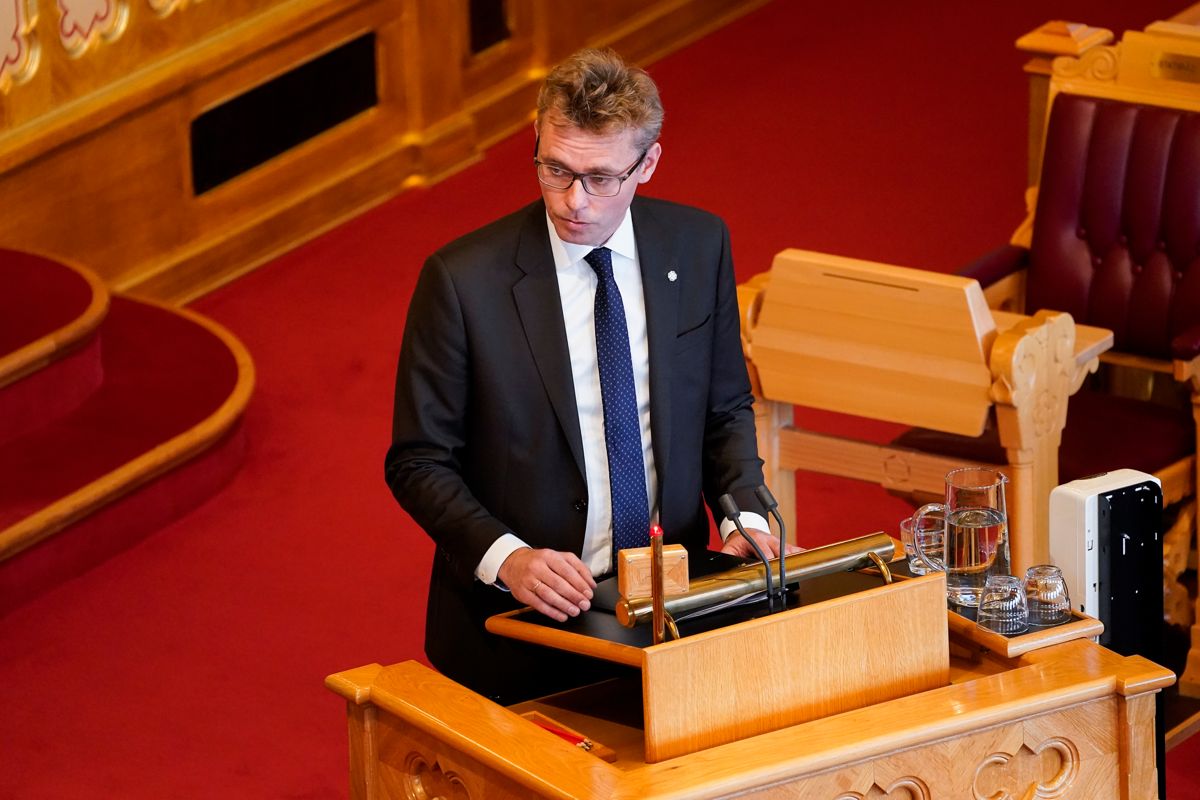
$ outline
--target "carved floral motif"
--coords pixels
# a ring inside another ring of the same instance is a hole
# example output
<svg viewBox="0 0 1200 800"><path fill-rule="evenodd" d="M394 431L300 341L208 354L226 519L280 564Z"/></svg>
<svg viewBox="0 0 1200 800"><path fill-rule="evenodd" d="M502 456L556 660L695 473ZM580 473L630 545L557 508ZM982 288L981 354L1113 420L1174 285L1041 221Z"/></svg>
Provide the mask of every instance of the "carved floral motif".
<svg viewBox="0 0 1200 800"><path fill-rule="evenodd" d="M117 38L124 29L128 14L128 10L124 0L57 0L60 16L59 34L64 46L71 55L80 55L88 49L100 38L111 40Z"/></svg>
<svg viewBox="0 0 1200 800"><path fill-rule="evenodd" d="M998 337L993 347L992 370L994 380L989 395L997 403L1016 410L1020 448L1031 448L1039 440L1060 435L1066 421L1067 403L1075 376L1074 351L1075 331L1073 322L1068 314L1043 310Z"/></svg>
<svg viewBox="0 0 1200 800"><path fill-rule="evenodd" d="M0 0L0 93L6 93L14 84L18 84L29 78L37 68L38 52L36 45L30 38L34 21L28 13L25 0Z"/></svg>

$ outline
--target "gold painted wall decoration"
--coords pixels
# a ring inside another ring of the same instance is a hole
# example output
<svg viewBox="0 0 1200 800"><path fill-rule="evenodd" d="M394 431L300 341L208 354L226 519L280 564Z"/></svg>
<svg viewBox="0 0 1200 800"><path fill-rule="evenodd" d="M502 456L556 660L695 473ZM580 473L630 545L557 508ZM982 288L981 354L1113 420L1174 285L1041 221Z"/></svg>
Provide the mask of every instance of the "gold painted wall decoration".
<svg viewBox="0 0 1200 800"><path fill-rule="evenodd" d="M37 68L39 51L36 41L31 36L36 18L36 13L30 13L26 0L0 0L0 93L7 93L13 86L23 82L33 75Z"/></svg>
<svg viewBox="0 0 1200 800"><path fill-rule="evenodd" d="M111 41L119 37L123 31L128 17L128 8L125 0L57 0L60 17L59 34L64 47L72 56L80 56L88 50L100 39Z"/></svg>

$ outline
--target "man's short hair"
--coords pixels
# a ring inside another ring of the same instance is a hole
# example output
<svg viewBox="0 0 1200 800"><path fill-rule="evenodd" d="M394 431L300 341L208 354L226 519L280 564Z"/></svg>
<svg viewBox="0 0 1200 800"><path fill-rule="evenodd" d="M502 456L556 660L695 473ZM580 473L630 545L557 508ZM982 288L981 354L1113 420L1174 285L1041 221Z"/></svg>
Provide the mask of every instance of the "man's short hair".
<svg viewBox="0 0 1200 800"><path fill-rule="evenodd" d="M571 125L593 133L607 133L631 128L639 131L637 149L646 149L659 138L664 115L656 84L644 70L627 64L612 50L583 49L558 65L547 75L538 97L537 121L539 130L547 113L555 110Z"/></svg>

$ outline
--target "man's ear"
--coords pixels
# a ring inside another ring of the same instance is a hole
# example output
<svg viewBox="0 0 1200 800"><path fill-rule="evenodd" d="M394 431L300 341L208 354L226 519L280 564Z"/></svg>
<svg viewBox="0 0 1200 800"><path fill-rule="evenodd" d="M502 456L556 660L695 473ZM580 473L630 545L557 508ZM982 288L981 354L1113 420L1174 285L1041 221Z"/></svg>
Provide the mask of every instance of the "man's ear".
<svg viewBox="0 0 1200 800"><path fill-rule="evenodd" d="M656 142L647 149L646 155L638 169L636 174L638 183L643 184L649 181L658 165L661 158L662 149L659 142Z"/></svg>

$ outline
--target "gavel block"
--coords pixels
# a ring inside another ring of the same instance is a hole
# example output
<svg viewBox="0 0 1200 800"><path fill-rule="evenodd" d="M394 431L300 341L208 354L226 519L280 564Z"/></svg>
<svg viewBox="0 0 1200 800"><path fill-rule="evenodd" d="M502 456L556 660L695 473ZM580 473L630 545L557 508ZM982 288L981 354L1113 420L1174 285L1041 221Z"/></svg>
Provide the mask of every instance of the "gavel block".
<svg viewBox="0 0 1200 800"><path fill-rule="evenodd" d="M621 596L627 599L637 597L648 597L652 594L651 569L652 556L650 547L622 549L618 553L618 588ZM666 596L685 593L689 590L689 574L687 552L682 544L663 545L663 568L664 592Z"/></svg>

